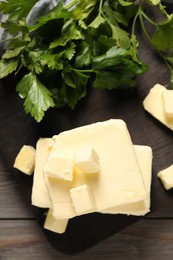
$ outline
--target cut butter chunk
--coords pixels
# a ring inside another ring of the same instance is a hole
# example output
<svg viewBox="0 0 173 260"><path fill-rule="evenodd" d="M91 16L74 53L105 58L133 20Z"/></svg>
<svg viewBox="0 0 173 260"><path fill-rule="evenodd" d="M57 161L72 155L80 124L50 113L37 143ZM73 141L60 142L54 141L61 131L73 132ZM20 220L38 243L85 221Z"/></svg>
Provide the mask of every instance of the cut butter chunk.
<svg viewBox="0 0 173 260"><path fill-rule="evenodd" d="M166 116L171 117L173 117L173 90L168 90L168 89L165 91L163 91L163 101L164 109Z"/></svg>
<svg viewBox="0 0 173 260"><path fill-rule="evenodd" d="M44 228L53 232L61 234L65 232L68 224L68 219L56 219L54 218L52 209L49 209L48 211L44 225Z"/></svg>
<svg viewBox="0 0 173 260"><path fill-rule="evenodd" d="M172 130L173 130L173 120L171 120L170 116L167 116L167 114L165 111L165 106L167 110L170 109L170 105L169 104L165 105L164 102L164 96L167 92L168 90L163 86L159 84L157 84L152 88L151 88L148 94L144 100L143 103L144 109L163 124Z"/></svg>
<svg viewBox="0 0 173 260"><path fill-rule="evenodd" d="M96 211L101 211L108 208L142 201L149 196L145 187L143 177L141 172L127 127L124 121L116 119L112 119L102 122L100 122L66 131L63 132L58 135L53 137L54 144L50 153L56 153L56 155L68 158L73 160L75 151L86 146L92 147L99 157L99 174L85 174L84 178L81 178L80 185L88 185L90 188L96 204ZM68 182L47 178L46 181L52 203L53 212L54 218L70 218L76 215L75 211L69 192L69 190L76 187L76 182L75 177L73 182ZM74 175L77 176L76 171L74 167Z"/></svg>
<svg viewBox="0 0 173 260"><path fill-rule="evenodd" d="M150 210L150 193L151 189L152 169L152 151L150 147L148 146L144 146L134 145L134 147L137 159L140 167L144 182L147 192L147 197L142 200L142 201L130 203L124 205L106 209L101 213L119 214L119 213L123 214L132 215L143 215L147 214Z"/></svg>
<svg viewBox="0 0 173 260"><path fill-rule="evenodd" d="M92 147L84 146L83 147L79 147L75 152L74 158L75 164L79 169L85 173L95 173L99 171L99 158L96 152Z"/></svg>
<svg viewBox="0 0 173 260"><path fill-rule="evenodd" d="M36 146L36 157L34 174L32 192L32 205L34 205L43 208L50 208L51 206L51 202L46 183L45 178L46 180L47 176L44 176L43 171L49 155L51 148L53 144L53 140L50 138L40 138L37 143Z"/></svg>
<svg viewBox="0 0 173 260"><path fill-rule="evenodd" d="M173 188L173 165L170 166L160 171L157 175L159 179L160 179L165 189L168 190L172 188Z"/></svg>
<svg viewBox="0 0 173 260"><path fill-rule="evenodd" d="M77 214L78 215L84 214L90 212L94 212L95 210L95 203L94 199L92 195L92 193L89 186L85 184L80 186L79 186L70 190L70 194L72 201L74 207Z"/></svg>
<svg viewBox="0 0 173 260"><path fill-rule="evenodd" d="M29 145L24 145L19 152L15 160L13 167L28 175L31 175L33 173L35 165L35 155L36 153L35 148Z"/></svg>
<svg viewBox="0 0 173 260"><path fill-rule="evenodd" d="M54 218L61 219L67 219L72 218L77 215L76 214L69 194L69 190L73 187L72 184L72 182L67 181L58 179L54 179L49 177L48 178L46 173L44 173L46 185L48 187L49 193L51 199L53 211L53 214Z"/></svg>
<svg viewBox="0 0 173 260"><path fill-rule="evenodd" d="M74 165L73 160L67 158L63 158L58 156L55 155L57 154L53 154L49 159L46 165L45 170L45 171L49 177L56 178L64 180L71 181L73 180L73 171Z"/></svg>

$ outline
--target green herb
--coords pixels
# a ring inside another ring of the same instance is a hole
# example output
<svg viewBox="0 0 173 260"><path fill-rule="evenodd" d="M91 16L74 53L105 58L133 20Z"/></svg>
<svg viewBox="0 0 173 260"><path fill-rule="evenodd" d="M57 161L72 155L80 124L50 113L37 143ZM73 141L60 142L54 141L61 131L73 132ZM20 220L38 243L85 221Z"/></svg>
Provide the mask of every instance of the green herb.
<svg viewBox="0 0 173 260"><path fill-rule="evenodd" d="M173 55L172 32L173 20L172 15L167 14L164 7L159 0L134 1L132 0L72 0L66 5L60 0L54 8L44 15L32 21L32 25L28 23L28 15L38 1L34 0L19 0L16 4L16 0L6 0L0 3L0 11L8 16L5 22L1 22L1 26L5 29L8 34L8 38L5 42L6 46L6 50L3 54L0 61L0 78L5 77L12 73L15 75L21 71L25 74L16 87L17 92L24 101L24 106L26 113L30 114L38 123L42 120L46 111L52 107L61 107L67 105L73 109L81 98L86 97L88 81L92 78L94 88L111 89L123 86L127 86L132 87L136 85L135 77L146 72L147 66L139 59L138 50L139 43L136 37L136 22L139 21L143 30L147 37L159 52L172 73L172 84L173 82ZM158 6L160 11L165 18L159 23L154 22L146 15L145 8L145 4ZM152 38L146 31L144 20L152 23L156 29Z"/></svg>

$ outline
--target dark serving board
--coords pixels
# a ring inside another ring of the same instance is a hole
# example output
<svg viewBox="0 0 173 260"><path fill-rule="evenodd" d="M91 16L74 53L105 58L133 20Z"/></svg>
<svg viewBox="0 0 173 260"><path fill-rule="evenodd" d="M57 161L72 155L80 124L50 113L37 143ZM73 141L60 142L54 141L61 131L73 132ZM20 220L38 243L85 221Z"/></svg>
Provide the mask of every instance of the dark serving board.
<svg viewBox="0 0 173 260"><path fill-rule="evenodd" d="M141 59L149 65L149 71L138 79L138 87L135 89L120 89L108 91L100 90L89 88L88 96L80 102L78 106L73 111L67 108L61 109L53 109L47 112L43 121L39 124L24 113L22 102L15 91L15 85L17 80L12 77L0 81L0 155L4 160L9 169L14 173L11 177L15 177L23 194L26 193L26 200L31 204L32 177L27 176L13 169L13 163L16 156L22 145L26 144L35 145L39 137L48 137L65 130L99 121L103 121L112 118L119 118L125 121L130 132L133 143L141 145L148 145L152 147L153 151L153 160L151 206L151 212L144 217L147 218L173 218L173 191L165 191L157 177L158 171L173 164L173 132L164 126L144 111L142 103L149 90L154 84L159 83L169 87L169 75L167 69L151 48L147 41L139 33L140 45L140 53ZM110 236L126 226L142 219L137 217L118 215L105 215L94 213L72 219L65 234L59 235L43 229L48 240L56 250L68 253L73 253L84 249L105 238ZM43 227L43 223L46 211L30 206L41 227Z"/></svg>

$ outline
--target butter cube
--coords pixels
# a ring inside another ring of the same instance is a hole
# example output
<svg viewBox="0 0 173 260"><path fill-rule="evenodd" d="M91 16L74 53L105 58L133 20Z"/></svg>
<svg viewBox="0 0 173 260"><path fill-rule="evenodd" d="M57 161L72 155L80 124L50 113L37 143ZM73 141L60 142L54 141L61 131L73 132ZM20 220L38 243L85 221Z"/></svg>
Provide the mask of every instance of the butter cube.
<svg viewBox="0 0 173 260"><path fill-rule="evenodd" d="M56 178L64 180L71 181L73 180L73 172L74 164L72 160L67 158L62 158L54 154L54 155L51 156L48 161L45 168L45 171L48 175L50 177Z"/></svg>
<svg viewBox="0 0 173 260"><path fill-rule="evenodd" d="M163 96L168 94L166 94L168 90L163 86L159 84L155 84L150 90L148 94L145 98L143 102L144 109L149 113L155 118L170 129L173 130L173 120L170 120L170 117L168 117L166 112L165 111L165 107L164 103ZM166 106L169 107L169 104Z"/></svg>
<svg viewBox="0 0 173 260"><path fill-rule="evenodd" d="M167 90L163 92L163 101L165 113L168 117L173 117L173 90Z"/></svg>
<svg viewBox="0 0 173 260"><path fill-rule="evenodd" d="M44 228L48 230L53 231L53 232L61 234L65 232L66 230L67 225L68 223L68 219L56 219L54 218L52 209L49 209L44 225Z"/></svg>
<svg viewBox="0 0 173 260"><path fill-rule="evenodd" d="M35 148L29 145L24 145L20 150L15 160L13 167L28 175L31 175L33 173L35 165Z"/></svg>
<svg viewBox="0 0 173 260"><path fill-rule="evenodd" d="M84 184L84 185L79 186L71 189L70 191L70 195L73 203L73 205L78 216L79 215L89 212L94 211L95 207L94 199L91 193L90 189L88 185Z"/></svg>
<svg viewBox="0 0 173 260"><path fill-rule="evenodd" d="M84 146L79 148L75 151L75 163L78 168L85 173L95 173L99 171L99 158L97 154L93 148L91 147Z"/></svg>
<svg viewBox="0 0 173 260"><path fill-rule="evenodd" d="M173 188L173 165L170 166L160 171L157 175L159 179L160 179L165 189L168 190L172 188Z"/></svg>

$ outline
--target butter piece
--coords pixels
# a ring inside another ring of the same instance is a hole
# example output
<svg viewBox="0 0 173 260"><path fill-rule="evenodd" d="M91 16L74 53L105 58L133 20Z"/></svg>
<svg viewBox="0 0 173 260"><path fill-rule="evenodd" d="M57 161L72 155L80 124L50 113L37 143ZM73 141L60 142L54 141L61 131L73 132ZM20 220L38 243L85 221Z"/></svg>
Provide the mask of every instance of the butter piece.
<svg viewBox="0 0 173 260"><path fill-rule="evenodd" d="M117 214L122 213L120 214L134 215L139 216L147 214L150 210L150 197L151 189L152 169L152 151L150 147L148 146L144 146L134 145L134 147L136 155L141 171L146 189L147 193L147 197L142 200L142 201L130 203L111 208L106 209L101 213Z"/></svg>
<svg viewBox="0 0 173 260"><path fill-rule="evenodd" d="M95 150L91 147L87 146L82 146L84 147L78 147L80 148L75 151L74 160L75 160L75 164L79 169L85 173L95 173L99 171L99 158Z"/></svg>
<svg viewBox="0 0 173 260"><path fill-rule="evenodd" d="M172 188L173 188L173 165L170 166L160 171L157 175L159 179L160 179L165 189L168 190Z"/></svg>
<svg viewBox="0 0 173 260"><path fill-rule="evenodd" d="M166 116L171 117L173 117L173 90L167 90L163 92L163 99L164 109Z"/></svg>
<svg viewBox="0 0 173 260"><path fill-rule="evenodd" d="M173 130L173 120L170 120L170 117L168 117L165 111L165 107L163 101L163 96L168 90L163 86L159 84L156 84L150 91L146 97L143 102L144 109L148 112L159 121L170 129Z"/></svg>
<svg viewBox="0 0 173 260"><path fill-rule="evenodd" d="M13 167L28 175L31 175L33 173L35 165L35 152L36 154L34 147L33 147L29 145L24 145L19 152L15 160Z"/></svg>
<svg viewBox="0 0 173 260"><path fill-rule="evenodd" d="M45 168L45 172L47 173L49 177L63 179L63 180L72 181L73 177L73 171L74 165L73 161L67 158L63 158L58 156L55 155L57 154L53 154L49 159L47 163Z"/></svg>
<svg viewBox="0 0 173 260"><path fill-rule="evenodd" d="M61 234L65 232L68 224L68 219L56 219L54 218L52 209L49 209L44 225L44 228L53 232Z"/></svg>
<svg viewBox="0 0 173 260"><path fill-rule="evenodd" d="M95 208L95 204L94 199L91 192L90 188L88 185L84 184L84 185L79 186L70 190L70 194L73 204L74 207L77 214L78 215L85 214L89 212L94 212Z"/></svg>
<svg viewBox="0 0 173 260"><path fill-rule="evenodd" d="M73 160L75 151L80 148L86 146L92 147L97 152L99 159L99 174L85 174L84 184L81 180L81 185L86 184L91 188L96 205L96 211L101 211L108 208L140 201L142 201L148 196L134 150L130 136L125 123L121 120L112 119L107 121L97 123L77 128L63 132L58 135L53 137L54 145L50 154L55 152L59 156L65 157ZM47 178L47 184L52 203L54 217L59 218L69 218L76 215L69 192L70 189L75 188L75 180L70 183L68 182ZM74 171L74 177L76 174L74 169Z"/></svg>
<svg viewBox="0 0 173 260"><path fill-rule="evenodd" d="M52 206L49 194L46 183L46 180L47 176L44 176L43 171L44 173L44 167L48 159L49 154L53 144L53 140L50 138L40 138L37 143L36 146L36 157L34 174L32 192L32 205L34 205L43 208L49 208Z"/></svg>
<svg viewBox="0 0 173 260"><path fill-rule="evenodd" d="M46 185L49 191L49 194L51 199L53 211L53 214L54 218L61 219L67 219L72 218L77 215L76 214L69 194L69 190L73 187L71 182L59 179L52 178L48 177L46 173L44 172L45 179Z"/></svg>

